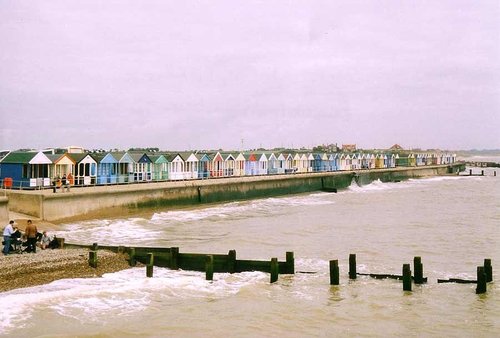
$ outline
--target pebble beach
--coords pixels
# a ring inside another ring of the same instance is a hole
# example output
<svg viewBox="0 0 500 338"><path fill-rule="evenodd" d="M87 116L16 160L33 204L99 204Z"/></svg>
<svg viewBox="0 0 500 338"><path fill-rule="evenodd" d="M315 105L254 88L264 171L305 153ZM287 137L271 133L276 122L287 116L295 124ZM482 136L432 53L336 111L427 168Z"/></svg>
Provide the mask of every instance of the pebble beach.
<svg viewBox="0 0 500 338"><path fill-rule="evenodd" d="M99 277L106 273L115 272L129 268L126 254L120 254L105 250L98 250L98 264L97 268L90 267L88 263L88 249L53 249L39 250L35 253L29 253L4 255L0 255L0 293L14 289L28 287L50 283L55 280L67 278L88 278Z"/></svg>

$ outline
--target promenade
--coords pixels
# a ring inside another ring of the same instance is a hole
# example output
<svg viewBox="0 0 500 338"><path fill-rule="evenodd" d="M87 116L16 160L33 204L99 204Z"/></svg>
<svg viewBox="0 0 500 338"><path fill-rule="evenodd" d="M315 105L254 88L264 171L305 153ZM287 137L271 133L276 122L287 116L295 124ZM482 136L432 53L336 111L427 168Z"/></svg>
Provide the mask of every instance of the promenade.
<svg viewBox="0 0 500 338"><path fill-rule="evenodd" d="M4 190L4 204L8 211L26 215L36 220L56 223L70 220L120 216L148 210L168 209L212 203L303 193L328 189L335 190L345 189L355 181L358 185L365 185L377 180L384 182L395 182L411 178L453 174L465 169L463 165L458 163L453 165L444 165L413 167L402 167L382 169L277 175L248 176L197 180L171 181L98 186L71 187L69 193L59 188L55 194L52 189L36 190Z"/></svg>

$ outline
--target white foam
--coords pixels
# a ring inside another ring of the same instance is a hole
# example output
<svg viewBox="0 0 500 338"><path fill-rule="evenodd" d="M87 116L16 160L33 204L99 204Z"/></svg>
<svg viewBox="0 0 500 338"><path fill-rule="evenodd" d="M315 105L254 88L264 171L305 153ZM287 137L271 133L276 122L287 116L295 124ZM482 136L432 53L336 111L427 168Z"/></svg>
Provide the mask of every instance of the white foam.
<svg viewBox="0 0 500 338"><path fill-rule="evenodd" d="M46 285L14 290L0 294L0 303L5 304L16 304L9 307L9 311L0 311L0 334L6 333L13 328L22 328L29 320L34 311L38 309L52 310L60 315L87 322L99 322L105 320L107 314L111 309L114 315L120 315L137 312L146 308L157 298L170 299L204 298L209 297L222 298L238 293L242 288L252 285L267 283L268 279L267 274L260 272L248 272L233 274L216 274L213 282L205 281L205 274L201 272L185 271L154 267L154 278L146 278L144 268L134 268L114 273L106 274L101 278L69 279L58 280Z"/></svg>

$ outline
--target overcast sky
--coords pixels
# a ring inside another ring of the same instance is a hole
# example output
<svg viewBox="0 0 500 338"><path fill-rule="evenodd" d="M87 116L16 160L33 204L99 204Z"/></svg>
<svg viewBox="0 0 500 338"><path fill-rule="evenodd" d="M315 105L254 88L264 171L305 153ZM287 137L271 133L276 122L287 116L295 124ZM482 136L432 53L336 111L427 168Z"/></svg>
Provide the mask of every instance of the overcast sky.
<svg viewBox="0 0 500 338"><path fill-rule="evenodd" d="M396 142L406 148L412 147L449 149L500 148L500 0L438 1L336 1L275 1L63 0L0 0L0 149L59 147L71 145L106 149L150 146L173 150L218 148L238 150L260 147L308 147L324 143L355 143L360 147L388 148Z"/></svg>

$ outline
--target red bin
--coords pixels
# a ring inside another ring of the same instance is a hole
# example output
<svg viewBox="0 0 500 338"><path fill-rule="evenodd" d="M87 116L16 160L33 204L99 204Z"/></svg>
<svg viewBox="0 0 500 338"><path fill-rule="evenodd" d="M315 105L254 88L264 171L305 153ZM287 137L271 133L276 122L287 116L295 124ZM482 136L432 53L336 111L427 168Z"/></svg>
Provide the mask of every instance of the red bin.
<svg viewBox="0 0 500 338"><path fill-rule="evenodd" d="M12 188L12 185L13 181L11 177L6 177L4 180L4 188Z"/></svg>

